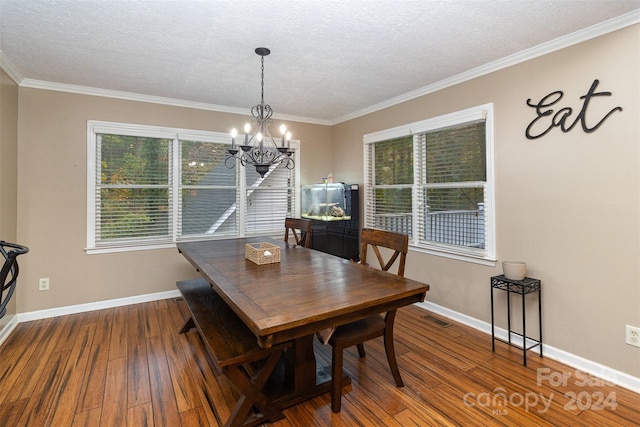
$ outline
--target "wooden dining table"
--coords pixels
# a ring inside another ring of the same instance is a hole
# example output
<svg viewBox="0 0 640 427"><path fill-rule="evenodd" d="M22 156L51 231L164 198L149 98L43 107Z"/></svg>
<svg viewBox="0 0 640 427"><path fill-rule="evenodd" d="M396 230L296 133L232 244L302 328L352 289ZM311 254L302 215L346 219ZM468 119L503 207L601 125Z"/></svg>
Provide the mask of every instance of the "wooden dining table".
<svg viewBox="0 0 640 427"><path fill-rule="evenodd" d="M253 333L260 347L266 348L286 342L293 343L286 353L287 391L278 393L271 403L282 409L330 391L330 376L321 373L328 370L317 369L313 346L315 333L376 314L424 300L428 285L318 251L262 237L258 238L242 238L178 243L177 248ZM280 247L280 262L258 265L245 257L245 244L269 243ZM346 376L342 385L349 384Z"/></svg>

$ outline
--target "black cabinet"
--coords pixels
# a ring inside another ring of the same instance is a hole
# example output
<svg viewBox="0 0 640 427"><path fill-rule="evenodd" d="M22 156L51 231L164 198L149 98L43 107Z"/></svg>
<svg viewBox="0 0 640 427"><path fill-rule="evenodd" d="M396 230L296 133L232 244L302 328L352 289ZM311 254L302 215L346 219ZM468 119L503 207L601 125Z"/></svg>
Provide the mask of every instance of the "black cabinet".
<svg viewBox="0 0 640 427"><path fill-rule="evenodd" d="M307 185L302 187L302 218L312 219L312 231L311 248L335 255L346 259L359 260L359 190L358 184L330 183L325 184Z"/></svg>

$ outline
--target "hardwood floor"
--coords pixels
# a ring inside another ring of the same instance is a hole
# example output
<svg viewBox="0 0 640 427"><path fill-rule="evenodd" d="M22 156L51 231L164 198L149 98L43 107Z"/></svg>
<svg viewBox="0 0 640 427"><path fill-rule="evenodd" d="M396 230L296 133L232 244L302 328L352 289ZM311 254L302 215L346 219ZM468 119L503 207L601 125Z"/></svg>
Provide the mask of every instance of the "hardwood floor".
<svg viewBox="0 0 640 427"><path fill-rule="evenodd" d="M184 302L178 298L22 323L0 348L0 425L5 426L217 426L226 420L238 393L224 377L209 366L197 333L177 334L188 314ZM396 348L405 388L396 388L388 368L381 339L366 343L367 357L359 360L355 348L345 351L345 370L352 378L352 384L343 391L341 414L332 414L328 394L285 410L286 417L272 426L419 426L438 425L573 426L628 426L640 424L640 395L530 352L527 367L522 366L522 352L498 342L495 353L491 353L490 336L414 307L399 309L396 321ZM330 348L317 344L318 365L330 366Z"/></svg>

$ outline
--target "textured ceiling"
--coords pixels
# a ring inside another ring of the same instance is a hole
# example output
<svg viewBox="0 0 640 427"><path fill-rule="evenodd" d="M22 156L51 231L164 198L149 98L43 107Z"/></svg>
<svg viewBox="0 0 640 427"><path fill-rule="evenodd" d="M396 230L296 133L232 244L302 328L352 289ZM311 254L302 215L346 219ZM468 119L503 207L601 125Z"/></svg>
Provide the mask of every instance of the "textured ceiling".
<svg viewBox="0 0 640 427"><path fill-rule="evenodd" d="M50 82L116 91L247 110L260 100L260 57L253 52L256 47L265 46L272 50L265 59L265 99L279 115L332 124L364 110L605 21L640 9L640 0L323 0L211 0L207 1L129 0L0 0L0 59L13 68L23 84Z"/></svg>

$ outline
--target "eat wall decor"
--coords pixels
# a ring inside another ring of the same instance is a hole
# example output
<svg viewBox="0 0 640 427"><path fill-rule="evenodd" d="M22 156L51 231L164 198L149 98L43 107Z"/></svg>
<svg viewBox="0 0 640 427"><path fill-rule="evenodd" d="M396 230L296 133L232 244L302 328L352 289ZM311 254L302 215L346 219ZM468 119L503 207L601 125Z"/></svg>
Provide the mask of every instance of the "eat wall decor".
<svg viewBox="0 0 640 427"><path fill-rule="evenodd" d="M612 109L597 121L590 119L592 126L588 123L587 116L587 110L592 100L597 97L607 96L611 96L612 92L595 92L600 80L595 79L588 91L585 95L580 97L583 102L581 109L575 118L571 118L574 110L570 107L559 108L556 112L555 106L562 98L564 94L563 91L554 91L545 96L536 103L529 98L526 102L527 106L531 107L535 110L536 116L527 126L525 134L528 139L537 139L547 134L555 127L559 127L561 131L566 133L571 131L579 122L584 132L589 133L593 132L601 126L611 115L617 111L622 111L622 107L619 106Z"/></svg>

